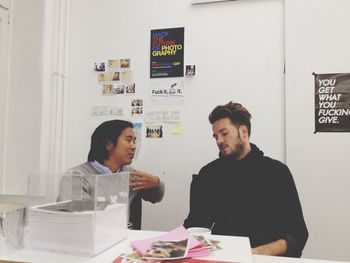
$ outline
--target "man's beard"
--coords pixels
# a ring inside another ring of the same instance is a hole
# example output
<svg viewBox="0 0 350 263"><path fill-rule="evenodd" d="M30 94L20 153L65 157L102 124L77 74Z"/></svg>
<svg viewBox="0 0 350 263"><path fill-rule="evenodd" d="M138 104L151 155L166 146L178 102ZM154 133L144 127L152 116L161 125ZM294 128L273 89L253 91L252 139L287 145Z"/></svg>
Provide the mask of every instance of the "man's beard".
<svg viewBox="0 0 350 263"><path fill-rule="evenodd" d="M231 153L226 156L229 157L236 159L240 157L243 153L243 142L241 141L237 143Z"/></svg>
<svg viewBox="0 0 350 263"><path fill-rule="evenodd" d="M242 140L240 136L240 134L239 133L237 137L237 141L238 141L234 147L234 148L231 153L230 153L226 155L222 152L221 152L224 156L236 159L240 157L244 152L244 145Z"/></svg>

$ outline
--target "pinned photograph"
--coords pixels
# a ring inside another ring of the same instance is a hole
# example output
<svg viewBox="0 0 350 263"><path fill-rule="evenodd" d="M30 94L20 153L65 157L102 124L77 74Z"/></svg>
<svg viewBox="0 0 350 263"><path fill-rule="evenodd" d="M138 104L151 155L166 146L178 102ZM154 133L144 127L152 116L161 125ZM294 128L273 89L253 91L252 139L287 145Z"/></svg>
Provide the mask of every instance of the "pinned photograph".
<svg viewBox="0 0 350 263"><path fill-rule="evenodd" d="M186 74L184 75L189 76L194 76L195 74L195 65L186 65Z"/></svg>
<svg viewBox="0 0 350 263"><path fill-rule="evenodd" d="M133 84L128 84L126 87L126 93L131 93L129 94L135 93L135 83L131 83Z"/></svg>
<svg viewBox="0 0 350 263"><path fill-rule="evenodd" d="M105 63L103 62L99 63L94 63L94 70L97 71L104 71L106 70Z"/></svg>
<svg viewBox="0 0 350 263"><path fill-rule="evenodd" d="M118 116L122 116L126 115L124 113L124 108L119 106L112 106L110 107L111 109L111 115Z"/></svg>
<svg viewBox="0 0 350 263"><path fill-rule="evenodd" d="M104 73L99 73L98 76L98 82L101 83L106 81L106 74Z"/></svg>
<svg viewBox="0 0 350 263"><path fill-rule="evenodd" d="M119 61L121 61L120 65L121 63L121 68L130 68L130 59L122 59Z"/></svg>
<svg viewBox="0 0 350 263"><path fill-rule="evenodd" d="M99 73L98 76L98 82L100 83L108 81L112 80L111 79L111 74L108 72L104 72L106 73Z"/></svg>
<svg viewBox="0 0 350 263"><path fill-rule="evenodd" d="M98 76L98 81L99 83L111 81L119 81L120 79L120 72L105 72L103 73L99 73Z"/></svg>
<svg viewBox="0 0 350 263"><path fill-rule="evenodd" d="M125 90L125 85L123 84L118 84L114 89L114 94L124 94Z"/></svg>
<svg viewBox="0 0 350 263"><path fill-rule="evenodd" d="M133 80L133 76L132 71L124 71L126 72L121 72L121 80L125 82L132 82Z"/></svg>
<svg viewBox="0 0 350 263"><path fill-rule="evenodd" d="M132 107L131 111L131 115L141 115L143 112L143 107Z"/></svg>
<svg viewBox="0 0 350 263"><path fill-rule="evenodd" d="M162 125L147 125L146 128L146 137L149 138L162 138L163 133L162 129Z"/></svg>
<svg viewBox="0 0 350 263"><path fill-rule="evenodd" d="M117 68L121 68L121 64L120 59L110 59L112 60L108 60L108 65L109 69Z"/></svg>
<svg viewBox="0 0 350 263"><path fill-rule="evenodd" d="M114 91L113 90L113 84L103 84L102 87L102 94L105 95L113 95Z"/></svg>
<svg viewBox="0 0 350 263"><path fill-rule="evenodd" d="M143 99L133 99L131 102L131 106L143 106Z"/></svg>
<svg viewBox="0 0 350 263"><path fill-rule="evenodd" d="M120 79L120 73L118 72L114 72L112 76L112 81L119 81Z"/></svg>

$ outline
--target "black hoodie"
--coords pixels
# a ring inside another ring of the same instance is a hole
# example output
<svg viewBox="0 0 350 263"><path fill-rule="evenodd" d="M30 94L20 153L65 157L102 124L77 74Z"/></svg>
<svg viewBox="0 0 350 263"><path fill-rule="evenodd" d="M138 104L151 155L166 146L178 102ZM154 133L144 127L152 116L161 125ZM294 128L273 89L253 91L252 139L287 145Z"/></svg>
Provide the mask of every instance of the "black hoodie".
<svg viewBox="0 0 350 263"><path fill-rule="evenodd" d="M202 168L197 176L193 176L191 185L190 212L184 223L185 227L198 226L210 227L214 224L212 234L242 236L249 236L252 247L256 247L282 238L286 240L288 245L287 256L300 257L308 236L308 232L304 220L299 198L292 176L287 166L280 162L265 156L256 145L251 144L251 151L243 160L237 160L230 156L222 156Z"/></svg>

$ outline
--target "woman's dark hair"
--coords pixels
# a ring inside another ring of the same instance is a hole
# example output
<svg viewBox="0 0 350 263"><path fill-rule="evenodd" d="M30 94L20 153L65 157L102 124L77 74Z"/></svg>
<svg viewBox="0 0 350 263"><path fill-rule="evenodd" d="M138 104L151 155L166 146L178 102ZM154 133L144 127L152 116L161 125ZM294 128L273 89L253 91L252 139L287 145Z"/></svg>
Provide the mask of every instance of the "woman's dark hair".
<svg viewBox="0 0 350 263"><path fill-rule="evenodd" d="M224 105L220 105L214 108L214 109L209 115L209 122L212 124L217 121L224 118L229 118L232 124L236 126L237 127L241 125L243 125L247 126L248 130L248 134L250 137L251 131L251 125L250 118L251 120L251 115L245 107L244 107L239 103L235 103L231 101L231 102L228 103Z"/></svg>
<svg viewBox="0 0 350 263"><path fill-rule="evenodd" d="M130 122L122 120L111 120L102 123L96 128L91 137L91 143L90 150L88 156L88 161L93 161L95 160L102 164L108 159L108 152L106 147L108 142L112 142L116 146L117 141L123 130L127 128L133 128L133 124Z"/></svg>

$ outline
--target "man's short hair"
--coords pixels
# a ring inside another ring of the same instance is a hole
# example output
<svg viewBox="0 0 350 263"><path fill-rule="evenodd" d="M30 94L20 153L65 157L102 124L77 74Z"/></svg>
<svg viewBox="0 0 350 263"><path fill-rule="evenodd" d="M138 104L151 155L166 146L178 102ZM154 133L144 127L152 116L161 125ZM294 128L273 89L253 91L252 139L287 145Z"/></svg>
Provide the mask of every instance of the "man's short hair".
<svg viewBox="0 0 350 263"><path fill-rule="evenodd" d="M106 147L108 142L112 142L116 146L119 137L125 128L133 128L133 123L123 120L111 120L102 123L96 128L91 137L91 143L90 150L88 156L88 161L93 161L95 160L102 164L108 159L108 152Z"/></svg>
<svg viewBox="0 0 350 263"><path fill-rule="evenodd" d="M251 115L246 108L239 103L235 103L231 101L230 102L224 105L220 105L214 108L214 109L209 115L209 122L212 124L217 121L224 118L229 118L232 124L236 126L237 127L241 125L243 125L247 126L248 130L248 134L250 137L251 129L251 125L250 118L251 120Z"/></svg>

